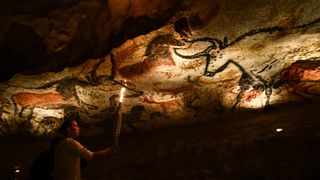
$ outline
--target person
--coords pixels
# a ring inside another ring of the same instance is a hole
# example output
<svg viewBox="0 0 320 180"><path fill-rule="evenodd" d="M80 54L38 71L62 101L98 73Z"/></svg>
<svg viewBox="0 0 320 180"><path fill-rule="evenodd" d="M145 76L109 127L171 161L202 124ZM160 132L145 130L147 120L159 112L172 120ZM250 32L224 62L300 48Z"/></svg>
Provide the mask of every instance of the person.
<svg viewBox="0 0 320 180"><path fill-rule="evenodd" d="M63 138L63 137L58 136L53 138L52 139L50 143L50 149L44 151L39 154L33 161L30 167L29 171L30 179L33 180L44 180L44 179L48 180L52 180L54 179L53 175L54 171L54 152L56 148L59 143Z"/></svg>
<svg viewBox="0 0 320 180"><path fill-rule="evenodd" d="M81 180L80 161L82 159L89 161L95 158L102 157L112 152L113 147L108 147L102 150L95 152L89 150L77 141L75 140L80 134L80 127L75 119L71 119L64 122L60 128L62 133L65 138L61 141L57 147L55 152L54 167L54 172L55 180Z"/></svg>

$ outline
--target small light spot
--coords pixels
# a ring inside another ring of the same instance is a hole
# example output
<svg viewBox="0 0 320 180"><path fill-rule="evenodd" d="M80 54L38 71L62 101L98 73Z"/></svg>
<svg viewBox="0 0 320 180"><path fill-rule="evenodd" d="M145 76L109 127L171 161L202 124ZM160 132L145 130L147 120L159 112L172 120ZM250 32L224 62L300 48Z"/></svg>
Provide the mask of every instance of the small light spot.
<svg viewBox="0 0 320 180"><path fill-rule="evenodd" d="M277 127L276 132L282 132L284 130L282 128L278 128Z"/></svg>
<svg viewBox="0 0 320 180"><path fill-rule="evenodd" d="M16 168L15 173L19 173L20 171L21 170L17 169Z"/></svg>

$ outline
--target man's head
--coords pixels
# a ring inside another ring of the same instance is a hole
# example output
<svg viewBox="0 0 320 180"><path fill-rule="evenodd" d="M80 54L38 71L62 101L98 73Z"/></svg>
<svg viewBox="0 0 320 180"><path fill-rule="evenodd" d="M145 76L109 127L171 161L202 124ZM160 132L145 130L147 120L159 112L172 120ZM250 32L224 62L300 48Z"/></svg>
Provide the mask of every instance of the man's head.
<svg viewBox="0 0 320 180"><path fill-rule="evenodd" d="M78 137L80 134L80 127L78 125L77 121L74 119L73 119L65 121L62 125L61 128L60 127L62 133L65 137L74 138Z"/></svg>

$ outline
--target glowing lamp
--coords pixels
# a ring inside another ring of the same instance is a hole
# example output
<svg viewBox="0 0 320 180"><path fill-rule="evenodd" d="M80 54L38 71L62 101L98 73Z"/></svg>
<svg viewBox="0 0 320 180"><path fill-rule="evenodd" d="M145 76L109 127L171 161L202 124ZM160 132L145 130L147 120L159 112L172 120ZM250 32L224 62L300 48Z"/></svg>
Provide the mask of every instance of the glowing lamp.
<svg viewBox="0 0 320 180"><path fill-rule="evenodd" d="M115 132L114 138L115 136L114 142L115 148L114 153L117 153L119 148L119 141L120 133L122 125L122 104L124 97L124 96L126 89L125 87L122 87L120 91L120 96L119 100L118 111L115 127L114 134ZM126 80L123 82L125 82L124 84L126 87Z"/></svg>
<svg viewBox="0 0 320 180"><path fill-rule="evenodd" d="M119 102L122 103L123 102L124 94L126 90L125 86L124 88L123 86L120 91L120 95Z"/></svg>

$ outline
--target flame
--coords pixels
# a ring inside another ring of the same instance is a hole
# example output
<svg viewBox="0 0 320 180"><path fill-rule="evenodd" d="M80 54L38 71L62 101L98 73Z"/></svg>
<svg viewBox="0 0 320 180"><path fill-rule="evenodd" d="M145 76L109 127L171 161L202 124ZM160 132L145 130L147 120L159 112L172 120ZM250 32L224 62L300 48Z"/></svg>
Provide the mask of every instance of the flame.
<svg viewBox="0 0 320 180"><path fill-rule="evenodd" d="M120 97L119 102L122 103L123 102L124 94L126 90L126 88L124 87L122 87L120 91ZM126 79L125 81L125 85L126 85Z"/></svg>

